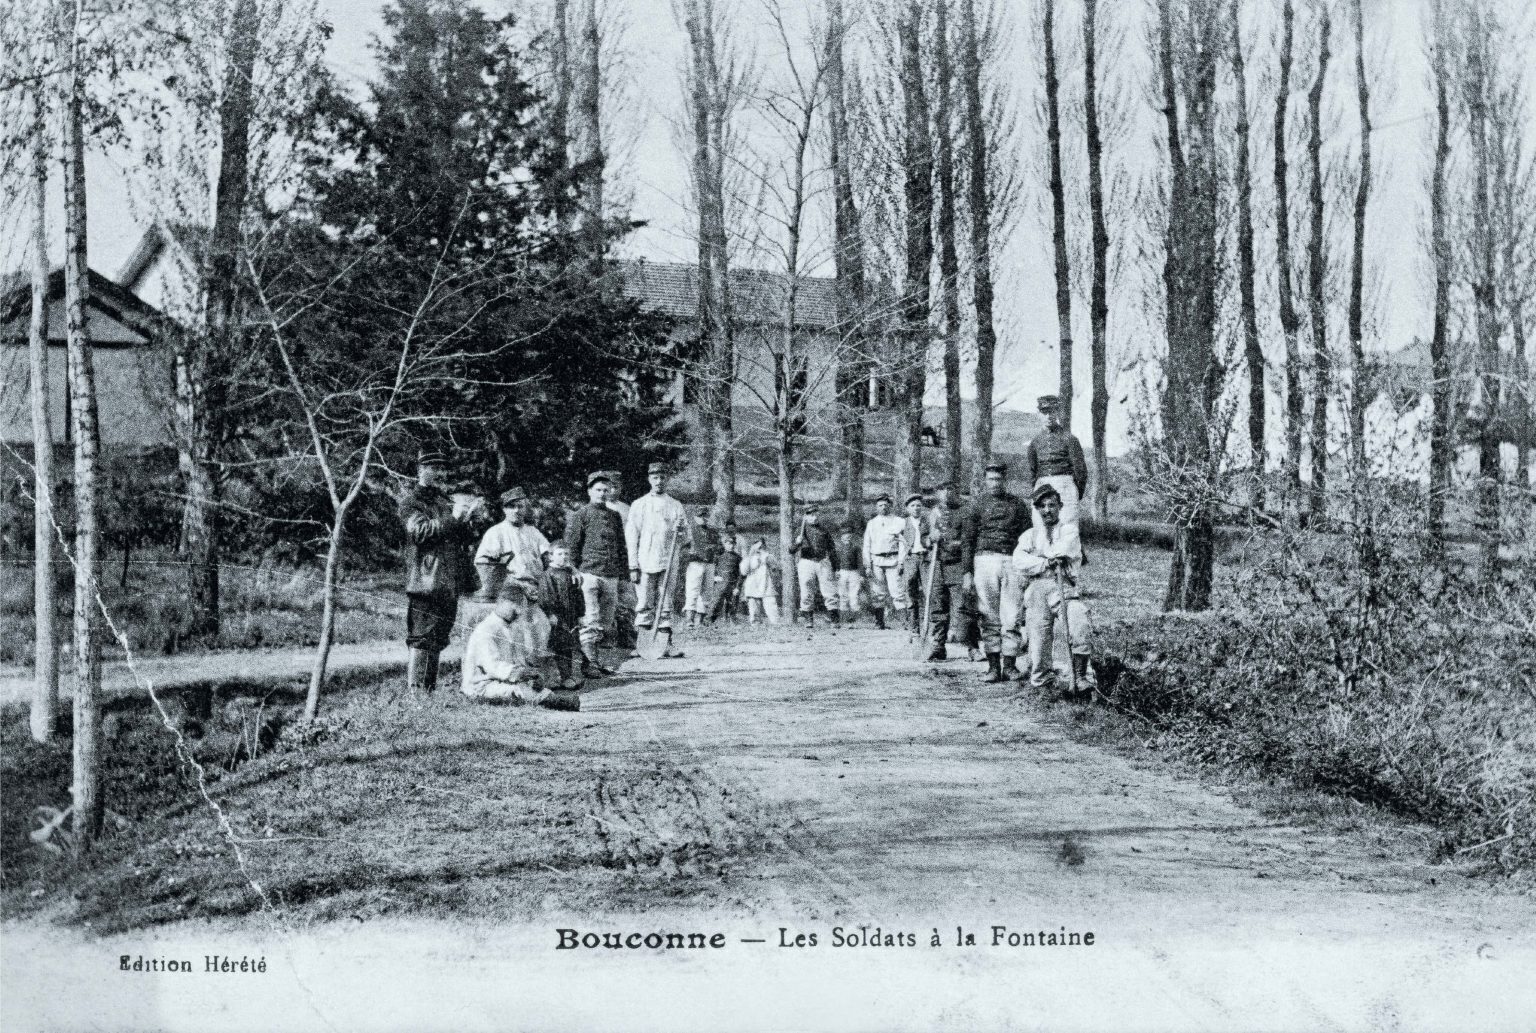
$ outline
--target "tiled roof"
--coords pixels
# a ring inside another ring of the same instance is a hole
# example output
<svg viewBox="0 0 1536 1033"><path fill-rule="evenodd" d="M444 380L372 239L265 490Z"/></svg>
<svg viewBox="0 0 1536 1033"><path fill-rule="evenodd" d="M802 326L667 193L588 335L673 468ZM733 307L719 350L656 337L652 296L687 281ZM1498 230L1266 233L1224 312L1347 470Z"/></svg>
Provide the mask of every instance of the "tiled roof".
<svg viewBox="0 0 1536 1033"><path fill-rule="evenodd" d="M695 264L641 261L621 263L625 293L651 310L686 319L696 318L698 313L698 268ZM745 324L771 325L782 322L788 282L783 274L748 268L731 269L731 306L737 322ZM796 323L804 328L829 329L837 325L836 281L828 277L800 277L796 303Z"/></svg>

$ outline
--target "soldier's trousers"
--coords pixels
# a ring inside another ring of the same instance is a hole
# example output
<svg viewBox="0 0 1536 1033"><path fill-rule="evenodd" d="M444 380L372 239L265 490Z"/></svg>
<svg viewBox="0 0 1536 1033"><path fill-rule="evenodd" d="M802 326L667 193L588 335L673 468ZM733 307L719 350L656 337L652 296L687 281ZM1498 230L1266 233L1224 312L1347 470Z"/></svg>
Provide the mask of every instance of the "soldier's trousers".
<svg viewBox="0 0 1536 1033"><path fill-rule="evenodd" d="M856 570L844 569L837 571L837 599L842 612L851 615L861 609L860 594L864 584L863 572Z"/></svg>
<svg viewBox="0 0 1536 1033"><path fill-rule="evenodd" d="M637 642L636 623L637 599L637 586L625 578L618 578L615 602L616 623L617 627L615 636L616 646L626 649L633 649Z"/></svg>
<svg viewBox="0 0 1536 1033"><path fill-rule="evenodd" d="M994 552L980 552L975 555L973 573L980 617L982 645L987 653L1000 653L1006 657L1018 657L1022 645L1018 629L1022 607L1022 589L1009 554Z"/></svg>
<svg viewBox="0 0 1536 1033"><path fill-rule="evenodd" d="M941 574L948 596L948 614L947 641L971 648L980 648L980 638L974 589L968 592L963 588L964 568L960 562L944 564Z"/></svg>
<svg viewBox="0 0 1536 1033"><path fill-rule="evenodd" d="M876 609L883 607L888 599L897 610L904 611L913 605L908 595L902 566L893 564L888 566L874 566L868 586L870 591L872 606Z"/></svg>
<svg viewBox="0 0 1536 1033"><path fill-rule="evenodd" d="M1037 577L1030 582L1024 592L1026 629L1028 638L1030 681L1035 687L1045 688L1058 680L1071 687L1074 683L1070 661L1057 656L1059 637L1067 637L1061 627L1063 615L1061 595L1053 578ZM1079 598L1067 598L1065 616L1070 634L1069 653L1083 655L1090 653L1091 624L1087 608Z"/></svg>
<svg viewBox="0 0 1536 1033"><path fill-rule="evenodd" d="M813 611L816 592L819 588L825 610L830 613L838 609L838 588L836 575L831 558L815 559L796 558L800 613L809 613Z"/></svg>
<svg viewBox="0 0 1536 1033"><path fill-rule="evenodd" d="M659 629L670 629L672 622L673 599L670 591L664 596L661 590L665 572L642 572L640 576L638 605L635 609L631 626L637 631L650 627L655 612L659 606Z"/></svg>
<svg viewBox="0 0 1536 1033"><path fill-rule="evenodd" d="M582 590L584 602L584 613L579 635L582 652L590 660L595 662L598 658L598 648L606 636L615 631L615 614L621 579L590 574L582 574Z"/></svg>

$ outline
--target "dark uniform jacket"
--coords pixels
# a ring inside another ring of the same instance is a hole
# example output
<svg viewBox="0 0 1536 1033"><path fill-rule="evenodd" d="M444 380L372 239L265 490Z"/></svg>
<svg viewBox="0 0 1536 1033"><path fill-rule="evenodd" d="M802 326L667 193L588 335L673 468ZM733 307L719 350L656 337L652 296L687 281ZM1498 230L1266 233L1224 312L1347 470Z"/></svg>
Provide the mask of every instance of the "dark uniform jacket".
<svg viewBox="0 0 1536 1033"><path fill-rule="evenodd" d="M695 562L707 564L714 564L719 556L721 548L719 536L712 528L704 527L697 527L692 539L692 546L689 550L687 560L691 563Z"/></svg>
<svg viewBox="0 0 1536 1033"><path fill-rule="evenodd" d="M1042 432L1029 443L1024 460L1024 471L1025 483L1031 490L1040 478L1055 476L1071 476L1081 497L1085 491L1088 477L1087 466L1082 446L1076 436L1065 430Z"/></svg>
<svg viewBox="0 0 1536 1033"><path fill-rule="evenodd" d="M963 553L960 532L965 517L951 510L936 508L929 512L927 533L930 541L939 543L940 561L946 565L960 564Z"/></svg>
<svg viewBox="0 0 1536 1033"><path fill-rule="evenodd" d="M404 526L406 542L404 553L406 572L406 593L455 598L469 586L470 560L466 549L473 532L469 525L453 516L451 498L439 488L415 485L406 493L399 506L399 516Z"/></svg>
<svg viewBox="0 0 1536 1033"><path fill-rule="evenodd" d="M563 567L547 569L542 576L539 591L540 605L551 618L556 619L566 629L575 628L581 621L584 611L583 593L576 583L573 569Z"/></svg>
<svg viewBox="0 0 1536 1033"><path fill-rule="evenodd" d="M862 542L861 537L850 533L849 537L840 536L833 542L832 553L835 569L841 571L862 571Z"/></svg>
<svg viewBox="0 0 1536 1033"><path fill-rule="evenodd" d="M1011 555L1022 533L1031 523L1029 503L1005 491L1000 497L984 493L966 512L961 534L962 552L961 562L966 570L973 569L975 555L979 552L998 552Z"/></svg>
<svg viewBox="0 0 1536 1033"><path fill-rule="evenodd" d="M802 528L799 545L796 551L800 559L819 561L832 556L833 546L832 536L823 526L807 524Z"/></svg>
<svg viewBox="0 0 1536 1033"><path fill-rule="evenodd" d="M603 504L588 503L568 519L565 541L572 563L582 573L606 577L626 578L628 574L628 556L622 520L618 512Z"/></svg>

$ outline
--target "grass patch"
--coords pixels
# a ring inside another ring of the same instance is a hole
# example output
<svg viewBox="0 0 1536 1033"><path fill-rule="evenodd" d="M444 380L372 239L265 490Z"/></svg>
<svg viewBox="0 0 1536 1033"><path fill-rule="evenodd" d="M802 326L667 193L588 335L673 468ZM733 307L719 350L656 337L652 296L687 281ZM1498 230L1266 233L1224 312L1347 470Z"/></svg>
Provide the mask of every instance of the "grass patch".
<svg viewBox="0 0 1536 1033"><path fill-rule="evenodd" d="M691 896L720 892L737 864L774 842L775 820L752 801L660 756L606 754L579 715L475 705L451 690L417 701L375 680L333 695L322 723L307 732L295 722L297 685L253 696L219 690L181 695L173 710L207 772L207 787L238 833L244 867L173 747L173 736L143 703L123 701L109 712L102 756L110 832L83 862L36 845L29 838L38 806L62 808L68 799L70 745L67 726L54 745L31 744L20 711L11 707L0 727L0 773L7 788L0 814L0 891L5 917L44 916L106 932L196 917L245 915L272 905L288 916L316 920L398 914L501 920L526 919L549 907L643 907L659 883L670 893Z"/></svg>

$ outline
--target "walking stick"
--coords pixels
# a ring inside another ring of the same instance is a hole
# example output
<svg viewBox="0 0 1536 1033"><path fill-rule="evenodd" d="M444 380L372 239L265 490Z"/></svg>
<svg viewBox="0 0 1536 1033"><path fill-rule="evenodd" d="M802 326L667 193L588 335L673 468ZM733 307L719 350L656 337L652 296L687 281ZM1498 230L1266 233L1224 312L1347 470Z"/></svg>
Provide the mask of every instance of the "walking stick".
<svg viewBox="0 0 1536 1033"><path fill-rule="evenodd" d="M675 569L679 528L675 528L670 536L667 565L664 569L650 626L639 638L636 647L642 658L653 661L663 658L669 645L670 633L665 638L660 634L662 615L665 607L670 610L669 594L672 590L672 576Z"/></svg>
<svg viewBox="0 0 1536 1033"><path fill-rule="evenodd" d="M926 659L926 651L932 618L931 603L935 574L939 565L938 542L933 542L929 549L930 561L925 581L921 630L914 653L919 660Z"/></svg>

